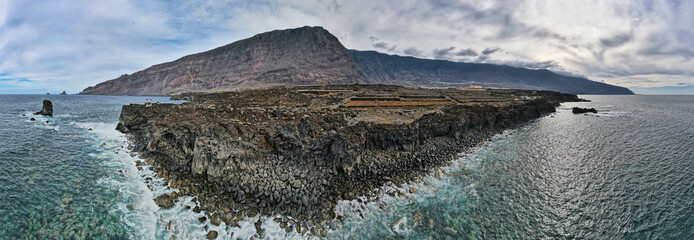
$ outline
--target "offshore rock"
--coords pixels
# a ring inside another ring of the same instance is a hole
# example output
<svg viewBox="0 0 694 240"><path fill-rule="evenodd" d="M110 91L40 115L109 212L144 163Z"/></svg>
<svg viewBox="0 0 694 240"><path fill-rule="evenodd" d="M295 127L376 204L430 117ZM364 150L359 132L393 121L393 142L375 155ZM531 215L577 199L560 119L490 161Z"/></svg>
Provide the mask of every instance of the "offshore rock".
<svg viewBox="0 0 694 240"><path fill-rule="evenodd" d="M337 217L331 208L341 199L350 200L370 193L389 182L401 184L445 164L466 147L474 146L496 132L525 123L555 110L559 102L579 100L575 95L544 91L498 89L468 90L455 88L437 89L409 88L387 85L339 85L304 87L276 87L234 92L185 94L172 98L190 101L182 104L154 104L148 107L136 104L123 106L117 130L127 134L134 150L151 161L155 171L184 194L197 196L202 209L223 214L233 213L237 216L253 216L257 214L290 216L297 221L295 228L303 232L311 231L320 234L321 228L314 224Z"/></svg>
<svg viewBox="0 0 694 240"><path fill-rule="evenodd" d="M593 108L587 109L589 108L585 108L573 107L572 109L572 113L577 114L587 113L589 112L593 113L597 113L597 110Z"/></svg>
<svg viewBox="0 0 694 240"><path fill-rule="evenodd" d="M48 100L43 100L43 106L41 111L33 113L35 114L33 115L40 115L51 116L53 115L53 111L52 102Z"/></svg>

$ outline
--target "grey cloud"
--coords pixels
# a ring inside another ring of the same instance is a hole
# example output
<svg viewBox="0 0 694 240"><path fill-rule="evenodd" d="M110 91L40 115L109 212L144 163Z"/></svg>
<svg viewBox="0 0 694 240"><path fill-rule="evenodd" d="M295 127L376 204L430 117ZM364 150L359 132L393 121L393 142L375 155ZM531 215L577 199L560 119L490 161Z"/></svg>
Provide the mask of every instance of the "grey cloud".
<svg viewBox="0 0 694 240"><path fill-rule="evenodd" d="M649 46L645 46L636 53L651 56L675 56L679 55L680 56L684 56L690 58L694 57L694 50L691 49L691 47L673 47L668 45L662 44L649 44Z"/></svg>
<svg viewBox="0 0 694 240"><path fill-rule="evenodd" d="M443 16L450 16L450 12L455 12L459 17L454 21L450 21L451 28L456 28L458 22L463 22L475 24L482 28L486 26L494 26L500 28L500 30L494 39L510 39L522 36L531 36L542 39L554 39L566 41L566 37L552 30L542 26L533 26L525 24L522 19L517 19L514 15L514 5L518 5L523 1L502 1L501 3L492 5L493 7L481 9L477 7L472 3L449 1L435 1L431 2L434 13L430 14L439 14Z"/></svg>
<svg viewBox="0 0 694 240"><path fill-rule="evenodd" d="M369 39L369 41L371 41L372 48L373 47L377 49L389 52L396 52L398 47L397 45L392 45L388 43L383 41L378 41L380 40L379 38L374 36L370 36Z"/></svg>
<svg viewBox="0 0 694 240"><path fill-rule="evenodd" d="M610 38L606 38L600 39L600 42L603 48L604 47L611 48L620 46L626 43L632 39L632 36L628 34L619 34Z"/></svg>
<svg viewBox="0 0 694 240"><path fill-rule="evenodd" d="M411 48L404 49L403 52L404 54L414 56L419 56L423 55L423 51L420 50L414 47L409 47Z"/></svg>
<svg viewBox="0 0 694 240"><path fill-rule="evenodd" d="M520 28L522 29L529 30L531 35L536 38L545 39L549 38L551 39L555 39L559 40L566 41L566 37L563 36L557 33L547 29L543 28L535 27L524 26Z"/></svg>
<svg viewBox="0 0 694 240"><path fill-rule="evenodd" d="M489 55L481 55L477 56L474 60L473 58L472 62L480 63L482 63L486 62L487 59L489 59Z"/></svg>
<svg viewBox="0 0 694 240"><path fill-rule="evenodd" d="M476 51L469 48L468 49L464 49L459 51L454 54L457 56L476 56L479 54Z"/></svg>
<svg viewBox="0 0 694 240"><path fill-rule="evenodd" d="M531 62L518 60L514 60L512 61L504 61L503 64L512 66L517 67L527 68L534 69L544 69L563 70L563 69L558 62L551 60L547 61Z"/></svg>
<svg viewBox="0 0 694 240"><path fill-rule="evenodd" d="M489 55L494 53L500 50L500 48L488 48L484 49L481 53L484 55Z"/></svg>
<svg viewBox="0 0 694 240"><path fill-rule="evenodd" d="M433 54L435 59L447 59L451 57L452 57L453 52L455 49L455 47L447 47L449 48L437 49L433 50Z"/></svg>
<svg viewBox="0 0 694 240"><path fill-rule="evenodd" d="M379 49L390 52L394 52L397 51L397 45L391 45L385 42L376 42L372 44L373 47Z"/></svg>
<svg viewBox="0 0 694 240"><path fill-rule="evenodd" d="M552 71L558 74L572 77L585 78L590 78L586 76L585 75L576 73L563 70L559 69L552 69ZM561 68L561 66L557 66L560 68Z"/></svg>

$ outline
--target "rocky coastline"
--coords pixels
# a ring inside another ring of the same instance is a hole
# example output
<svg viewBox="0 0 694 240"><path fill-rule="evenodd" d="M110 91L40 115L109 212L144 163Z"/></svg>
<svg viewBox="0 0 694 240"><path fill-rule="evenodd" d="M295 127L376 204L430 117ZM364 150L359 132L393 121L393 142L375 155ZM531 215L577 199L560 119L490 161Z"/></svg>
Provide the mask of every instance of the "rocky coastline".
<svg viewBox="0 0 694 240"><path fill-rule="evenodd" d="M402 184L445 164L467 147L473 146L500 131L522 124L554 111L560 102L580 101L575 95L544 91L497 89L467 89L449 88L441 89L409 88L387 85L342 85L306 87L280 87L220 93L195 93L179 95L173 98L190 101L182 104L124 105L117 130L126 133L131 143L131 150L138 153L148 164L178 192L157 197L156 202L163 207L171 206L178 196L189 195L195 196L200 205L192 211L206 211L212 224L237 225L242 219L260 214L279 217L274 219L288 232L324 236L330 229L330 221L342 219L332 209L338 201L355 199L360 196L374 196L373 191L387 183ZM255 224L259 235L263 235L260 222Z"/></svg>

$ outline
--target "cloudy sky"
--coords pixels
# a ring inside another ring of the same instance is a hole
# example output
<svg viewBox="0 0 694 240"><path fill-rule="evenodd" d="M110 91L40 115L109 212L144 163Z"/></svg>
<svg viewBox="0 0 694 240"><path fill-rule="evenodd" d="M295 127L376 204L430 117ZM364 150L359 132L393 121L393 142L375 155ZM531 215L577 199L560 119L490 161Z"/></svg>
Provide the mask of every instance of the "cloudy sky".
<svg viewBox="0 0 694 240"><path fill-rule="evenodd" d="M136 1L130 0L56 1L0 0L0 93L78 92L88 86L189 54L207 50L266 31L304 26L323 26L339 38L348 49L373 50L394 54L457 61L492 63L533 68L546 68L560 73L587 77L594 80L627 87L638 93L694 93L694 1L577 0L573 1L535 0L466 0L456 1L368 0L322 1L312 0L290 1Z"/></svg>

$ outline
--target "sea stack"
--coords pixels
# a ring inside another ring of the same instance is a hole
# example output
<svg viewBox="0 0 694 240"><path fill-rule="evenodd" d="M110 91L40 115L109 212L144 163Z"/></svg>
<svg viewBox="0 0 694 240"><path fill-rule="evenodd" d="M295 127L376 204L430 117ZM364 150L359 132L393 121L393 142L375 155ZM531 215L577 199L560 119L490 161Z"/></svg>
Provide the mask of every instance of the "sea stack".
<svg viewBox="0 0 694 240"><path fill-rule="evenodd" d="M66 91L63 91L59 94L62 95L67 95Z"/></svg>
<svg viewBox="0 0 694 240"><path fill-rule="evenodd" d="M44 100L43 102L43 106L41 111L34 113L34 115L40 115L51 116L53 115L52 102L48 100Z"/></svg>

